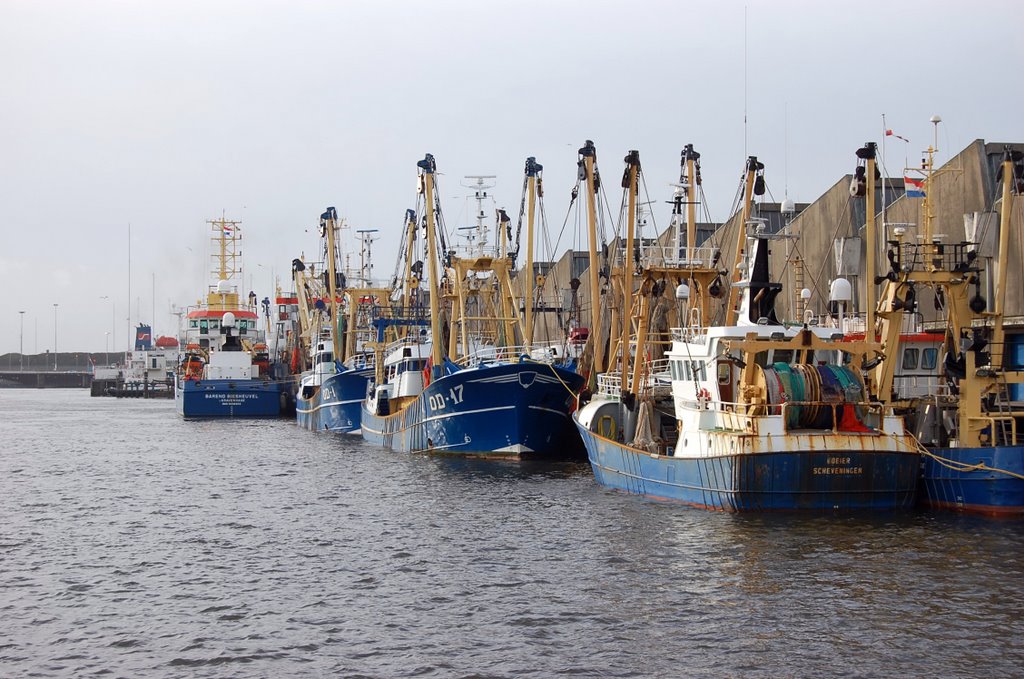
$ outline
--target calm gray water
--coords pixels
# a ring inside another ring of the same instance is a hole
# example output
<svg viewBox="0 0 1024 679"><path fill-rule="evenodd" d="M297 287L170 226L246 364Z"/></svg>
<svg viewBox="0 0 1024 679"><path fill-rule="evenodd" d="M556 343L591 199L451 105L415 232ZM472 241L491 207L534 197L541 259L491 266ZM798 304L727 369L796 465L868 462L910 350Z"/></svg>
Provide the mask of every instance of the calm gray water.
<svg viewBox="0 0 1024 679"><path fill-rule="evenodd" d="M252 677L341 676L602 676L1020 676L1024 671L1023 524L919 513L870 517L731 516L660 504L604 490L594 483L588 465L532 466L391 454L355 439L304 432L289 421L181 421L170 402L90 398L86 390L0 390L0 672L1 676Z"/></svg>

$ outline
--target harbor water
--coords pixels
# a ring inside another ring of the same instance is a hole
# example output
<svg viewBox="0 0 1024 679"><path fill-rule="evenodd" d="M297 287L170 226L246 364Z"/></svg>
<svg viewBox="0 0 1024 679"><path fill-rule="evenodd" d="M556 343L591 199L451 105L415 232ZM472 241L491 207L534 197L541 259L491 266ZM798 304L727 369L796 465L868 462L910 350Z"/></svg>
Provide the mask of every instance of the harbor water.
<svg viewBox="0 0 1024 679"><path fill-rule="evenodd" d="M730 515L653 502L600 488L586 463L538 465L388 453L350 436L311 434L289 420L183 421L170 401L90 398L87 390L0 389L0 676L256 677L353 676L523 677L918 676L1020 676L1024 662L1024 599L1021 595L1024 523L922 513L870 516Z"/></svg>

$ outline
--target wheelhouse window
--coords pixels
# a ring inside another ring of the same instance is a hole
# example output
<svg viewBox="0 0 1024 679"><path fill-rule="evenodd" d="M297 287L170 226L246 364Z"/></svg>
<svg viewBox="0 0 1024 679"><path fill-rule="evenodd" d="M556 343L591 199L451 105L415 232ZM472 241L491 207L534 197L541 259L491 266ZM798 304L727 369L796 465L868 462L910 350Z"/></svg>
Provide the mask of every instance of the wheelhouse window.
<svg viewBox="0 0 1024 679"><path fill-rule="evenodd" d="M919 350L916 348L905 348L903 354L902 368L905 370L914 370L918 368L919 362Z"/></svg>
<svg viewBox="0 0 1024 679"><path fill-rule="evenodd" d="M688 366L688 379L690 378L703 381L706 380L706 371L703 362L699 361L691 361Z"/></svg>
<svg viewBox="0 0 1024 679"><path fill-rule="evenodd" d="M935 371L937 364L938 349L934 347L922 349L920 368L924 370Z"/></svg>

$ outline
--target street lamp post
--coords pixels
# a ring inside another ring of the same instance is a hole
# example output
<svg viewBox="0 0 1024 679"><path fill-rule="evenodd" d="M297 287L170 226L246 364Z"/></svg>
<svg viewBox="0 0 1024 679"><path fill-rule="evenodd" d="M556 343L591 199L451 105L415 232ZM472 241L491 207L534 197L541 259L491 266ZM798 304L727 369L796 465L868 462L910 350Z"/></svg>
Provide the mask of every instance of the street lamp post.
<svg viewBox="0 0 1024 679"><path fill-rule="evenodd" d="M116 352L116 305L113 297L105 295L100 297L100 299L110 299L112 306L112 323L110 335L111 334L112 350Z"/></svg>
<svg viewBox="0 0 1024 679"><path fill-rule="evenodd" d="M53 303L54 311L54 371L56 371L58 366L57 363L57 313L58 303Z"/></svg>
<svg viewBox="0 0 1024 679"><path fill-rule="evenodd" d="M25 310L19 311L20 319L19 347L20 365L19 371L24 371L24 359L23 336L24 318Z"/></svg>
<svg viewBox="0 0 1024 679"><path fill-rule="evenodd" d="M105 334L105 358L104 362L106 366L110 364L109 357L109 342L111 334L108 330Z"/></svg>

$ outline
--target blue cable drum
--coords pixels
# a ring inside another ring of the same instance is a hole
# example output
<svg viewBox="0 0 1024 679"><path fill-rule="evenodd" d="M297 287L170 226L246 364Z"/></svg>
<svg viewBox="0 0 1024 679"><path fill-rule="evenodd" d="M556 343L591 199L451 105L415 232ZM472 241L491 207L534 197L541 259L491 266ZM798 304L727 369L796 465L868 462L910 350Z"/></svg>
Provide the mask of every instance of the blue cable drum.
<svg viewBox="0 0 1024 679"><path fill-rule="evenodd" d="M835 366L823 365L816 368L822 379L822 389L821 400L828 404L836 404L844 401L844 392L839 378L833 370ZM819 428L834 428L834 414L838 414L833 407L823 406L823 412L819 420Z"/></svg>
<svg viewBox="0 0 1024 679"><path fill-rule="evenodd" d="M799 391L802 392L802 379L793 373L789 365L785 363L778 362L773 364L772 368L780 381L783 389L783 401L787 403L794 401L798 401L803 399L797 397L797 384L801 385ZM789 405L786 409L786 424L787 428L796 428L799 424L799 406Z"/></svg>

